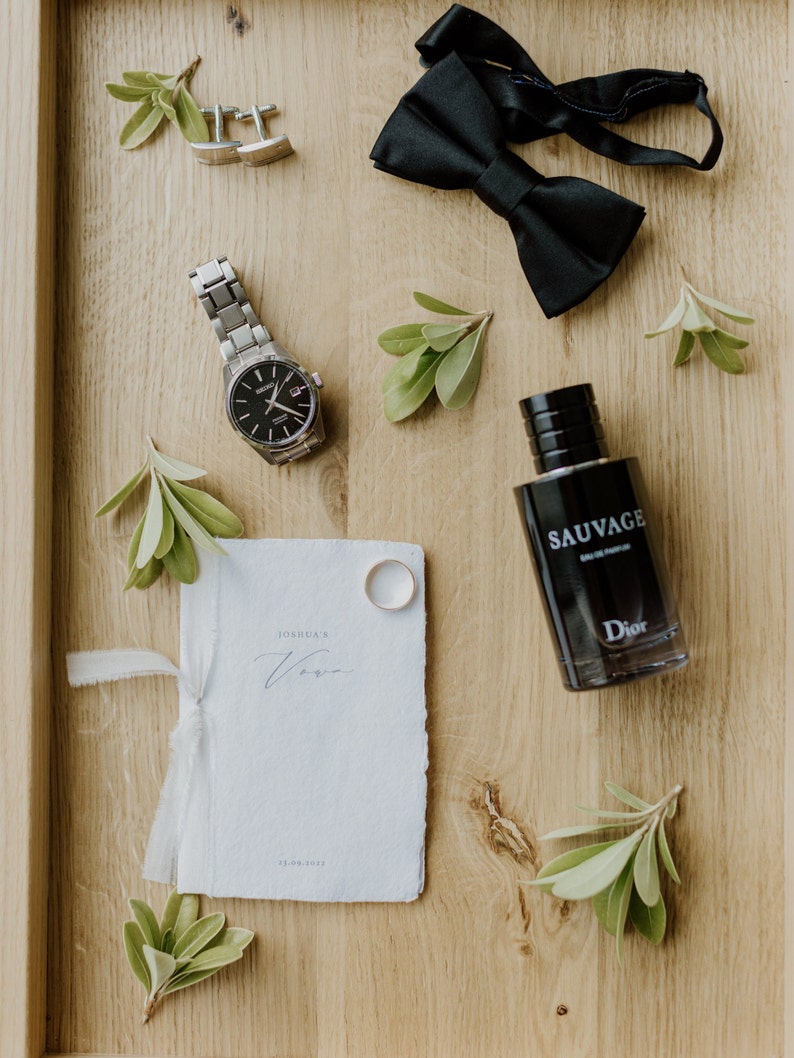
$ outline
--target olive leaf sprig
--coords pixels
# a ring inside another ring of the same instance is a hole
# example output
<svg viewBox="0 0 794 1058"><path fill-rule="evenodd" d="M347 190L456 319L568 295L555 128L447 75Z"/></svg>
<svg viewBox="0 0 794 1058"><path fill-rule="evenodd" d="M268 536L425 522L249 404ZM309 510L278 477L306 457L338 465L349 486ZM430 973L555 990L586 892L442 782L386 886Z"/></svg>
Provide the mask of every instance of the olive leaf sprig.
<svg viewBox="0 0 794 1058"><path fill-rule="evenodd" d="M173 75L144 71L127 71L122 74L123 84L106 82L105 86L110 95L122 101L139 103L138 107L121 131L119 141L122 148L131 149L138 147L152 135L165 117L178 127L186 139L192 142L204 142L208 135L206 121L193 97L187 87L200 61L200 55L196 57L183 71Z"/></svg>
<svg viewBox="0 0 794 1058"><path fill-rule="evenodd" d="M540 887L543 891L568 900L592 899L594 913L608 933L615 936L618 963L623 966L623 934L629 919L639 933L653 944L660 943L666 928L666 910L661 891L657 851L667 872L680 885L680 879L671 856L665 829L665 821L674 815L682 785L677 784L655 804L651 804L614 783L606 782L604 787L619 800L630 807L632 811L605 811L577 806L580 811L601 818L604 822L562 828L543 835L541 840L571 837L622 828L634 828L628 836L576 848L557 857L541 868L535 879L522 883Z"/></svg>
<svg viewBox="0 0 794 1058"><path fill-rule="evenodd" d="M206 471L159 452L149 436L147 460L131 478L95 512L95 517L101 517L121 505L149 472L150 485L147 506L130 539L127 559L128 577L123 590L135 587L143 590L154 583L165 569L177 580L186 584L193 583L197 575L197 565L194 544L208 551L225 555L225 551L214 537L233 538L242 535L243 526L239 518L219 501L204 491L183 483L205 475Z"/></svg>
<svg viewBox="0 0 794 1058"><path fill-rule="evenodd" d="M481 370L484 333L493 315L489 310L475 313L457 308L422 292L413 291L414 300L426 310L444 315L472 318L458 324L414 323L388 328L378 336L377 342L385 352L401 358L383 380L384 411L388 421L395 422L404 419L415 412L435 388L444 407L457 410L467 404L476 390Z"/></svg>
<svg viewBox="0 0 794 1058"><path fill-rule="evenodd" d="M199 918L199 896L180 893L173 889L167 899L159 922L150 906L141 900L130 899L128 904L135 919L125 922L123 929L123 939L126 956L135 975L148 990L142 1016L142 1023L146 1023L163 997L212 976L225 966L242 958L243 952L255 935L251 930L226 926L224 913L215 913Z"/></svg>
<svg viewBox="0 0 794 1058"><path fill-rule="evenodd" d="M667 332L681 322L682 333L673 366L678 366L686 362L691 355L697 338L710 361L722 370L730 374L740 374L745 372L745 364L738 350L747 347L748 341L732 334L719 327L702 308L698 301L709 306L735 322L750 325L755 322L753 316L698 291L684 277L680 297L676 307L657 329L645 333L645 338L650 339Z"/></svg>

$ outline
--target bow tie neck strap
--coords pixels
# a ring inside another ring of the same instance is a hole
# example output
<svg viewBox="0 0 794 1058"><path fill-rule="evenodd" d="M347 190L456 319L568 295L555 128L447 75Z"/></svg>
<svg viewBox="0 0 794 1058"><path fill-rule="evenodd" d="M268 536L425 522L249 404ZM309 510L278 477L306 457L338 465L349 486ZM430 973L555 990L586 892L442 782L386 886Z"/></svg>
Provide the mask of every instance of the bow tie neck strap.
<svg viewBox="0 0 794 1058"><path fill-rule="evenodd" d="M509 69L516 69L546 82L545 76L521 45L501 27L491 19L461 4L455 3L415 42L422 64L429 67L453 50L466 59L479 59L498 64Z"/></svg>
<svg viewBox="0 0 794 1058"><path fill-rule="evenodd" d="M707 100L707 86L700 75L687 71L679 73L655 69L631 69L594 77L587 77L557 85L547 78L524 49L507 32L489 18L456 3L416 42L423 65L432 66L454 50L464 59L502 117L506 138L514 142L528 142L563 132L588 149L625 165L681 165L702 171L714 168L724 143L721 130ZM691 103L710 120L712 140L701 161L681 152L638 144L602 126L601 122L623 123L635 115L661 105Z"/></svg>

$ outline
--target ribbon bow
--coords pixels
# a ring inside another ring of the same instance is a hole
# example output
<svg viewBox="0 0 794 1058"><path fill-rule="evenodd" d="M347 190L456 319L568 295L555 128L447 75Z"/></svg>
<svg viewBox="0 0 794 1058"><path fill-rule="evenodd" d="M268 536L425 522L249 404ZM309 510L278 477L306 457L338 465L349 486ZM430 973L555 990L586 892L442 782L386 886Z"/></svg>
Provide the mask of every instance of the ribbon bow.
<svg viewBox="0 0 794 1058"><path fill-rule="evenodd" d="M490 18L456 3L415 42L423 65L430 66L454 50L464 59L502 117L507 140L527 143L562 131L589 150L626 165L673 164L704 171L713 168L719 157L723 143L722 131L707 101L707 86L700 75L687 71L679 73L655 69L634 69L553 85L517 41ZM622 123L641 112L663 104L681 104L690 102L710 120L712 140L701 161L674 150L654 148L634 142L601 126L601 122Z"/></svg>
<svg viewBox="0 0 794 1058"><path fill-rule="evenodd" d="M440 59L401 100L384 127L370 155L376 168L411 181L442 189L471 189L493 210L508 221L514 236L522 268L546 317L557 316L586 299L615 269L646 215L642 207L594 183L574 177L545 178L506 147L503 120L482 85L454 50Z"/></svg>

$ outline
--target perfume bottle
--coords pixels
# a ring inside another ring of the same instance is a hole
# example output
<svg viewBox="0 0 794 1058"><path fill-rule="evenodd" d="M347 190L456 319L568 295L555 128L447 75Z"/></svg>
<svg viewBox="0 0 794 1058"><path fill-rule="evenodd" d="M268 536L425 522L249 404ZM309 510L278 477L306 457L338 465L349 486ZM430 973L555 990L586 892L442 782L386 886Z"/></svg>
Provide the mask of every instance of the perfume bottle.
<svg viewBox="0 0 794 1058"><path fill-rule="evenodd" d="M664 561L655 538L648 502L637 458L610 459L591 384L583 384L535 395L520 402L539 479L515 489L564 683L571 691L599 688L677 669L689 661Z"/></svg>

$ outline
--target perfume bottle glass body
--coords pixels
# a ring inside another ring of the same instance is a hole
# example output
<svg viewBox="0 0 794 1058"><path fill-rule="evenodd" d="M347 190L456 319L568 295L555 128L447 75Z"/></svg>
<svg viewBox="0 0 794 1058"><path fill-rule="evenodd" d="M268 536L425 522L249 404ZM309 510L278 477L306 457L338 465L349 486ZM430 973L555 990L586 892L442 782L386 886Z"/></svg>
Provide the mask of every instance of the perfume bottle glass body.
<svg viewBox="0 0 794 1058"><path fill-rule="evenodd" d="M573 690L598 688L680 668L689 660L665 564L654 536L647 499L637 459L600 460L547 474L515 491L565 686Z"/></svg>

